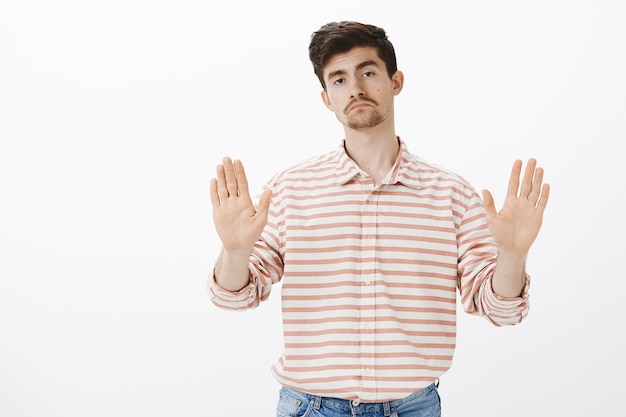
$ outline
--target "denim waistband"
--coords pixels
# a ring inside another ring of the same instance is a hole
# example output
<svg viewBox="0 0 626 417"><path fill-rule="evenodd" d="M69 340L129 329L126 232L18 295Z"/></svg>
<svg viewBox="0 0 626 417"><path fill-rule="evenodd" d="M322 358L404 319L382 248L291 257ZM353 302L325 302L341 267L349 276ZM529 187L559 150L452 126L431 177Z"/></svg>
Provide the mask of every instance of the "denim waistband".
<svg viewBox="0 0 626 417"><path fill-rule="evenodd" d="M428 386L401 399L382 402L362 402L358 400L352 400L330 397L324 397L315 395L284 387L282 389L302 398L306 398L308 402L313 401L315 409L319 409L322 404L326 407L341 410L363 412L380 412L386 415L390 415L390 409L398 407L403 404L417 399L427 395L439 385L438 380Z"/></svg>

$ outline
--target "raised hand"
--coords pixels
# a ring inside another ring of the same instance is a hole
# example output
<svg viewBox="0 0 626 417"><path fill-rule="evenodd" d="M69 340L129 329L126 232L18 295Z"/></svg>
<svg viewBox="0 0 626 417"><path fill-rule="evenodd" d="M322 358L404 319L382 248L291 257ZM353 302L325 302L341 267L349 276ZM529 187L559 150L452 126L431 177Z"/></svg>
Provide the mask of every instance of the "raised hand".
<svg viewBox="0 0 626 417"><path fill-rule="evenodd" d="M512 168L506 197L502 209L498 212L495 207L492 194L487 190L483 190L483 197L488 225L497 244L499 251L506 251L523 255L527 253L536 238L541 227L544 212L549 198L550 188L548 184L542 184L543 180L544 170L536 165L536 160L531 158L527 163L523 178L520 184L520 177L522 166L522 161L516 159Z"/></svg>
<svg viewBox="0 0 626 417"><path fill-rule="evenodd" d="M240 252L249 254L262 232L266 224L271 195L271 190L266 190L261 196L258 207L255 207L250 197L246 175L242 163L238 160L232 161L229 157L225 157L222 164L218 165L216 170L217 178L211 179L210 188L210 193L213 210L213 218L218 235L222 242L224 250L236 253Z"/></svg>

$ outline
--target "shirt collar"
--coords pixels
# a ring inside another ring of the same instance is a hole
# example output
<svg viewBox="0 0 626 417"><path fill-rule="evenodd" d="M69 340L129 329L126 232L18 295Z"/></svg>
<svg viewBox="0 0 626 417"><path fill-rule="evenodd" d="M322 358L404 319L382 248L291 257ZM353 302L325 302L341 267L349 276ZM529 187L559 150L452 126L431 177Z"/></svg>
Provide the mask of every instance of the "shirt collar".
<svg viewBox="0 0 626 417"><path fill-rule="evenodd" d="M419 178L419 173L417 167L419 163L417 158L409 152L408 148L403 140L398 137L400 148L398 156L389 174L383 181L383 184L393 184L400 183L406 186L417 189L420 187ZM347 154L345 147L345 141L342 140L337 150L336 171L337 185L344 185L358 175L363 172L358 166Z"/></svg>

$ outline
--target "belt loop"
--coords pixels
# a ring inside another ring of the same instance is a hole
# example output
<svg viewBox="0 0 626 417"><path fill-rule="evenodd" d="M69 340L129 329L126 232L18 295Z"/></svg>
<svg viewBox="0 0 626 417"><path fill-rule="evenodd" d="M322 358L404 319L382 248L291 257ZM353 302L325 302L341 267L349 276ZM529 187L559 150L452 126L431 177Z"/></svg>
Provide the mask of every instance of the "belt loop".
<svg viewBox="0 0 626 417"><path fill-rule="evenodd" d="M384 402L383 405L384 411L384 415L385 417L389 417L391 414L391 410L390 403L388 402Z"/></svg>
<svg viewBox="0 0 626 417"><path fill-rule="evenodd" d="M314 403L314 409L319 410L321 406L321 402L322 398L321 396L315 396Z"/></svg>

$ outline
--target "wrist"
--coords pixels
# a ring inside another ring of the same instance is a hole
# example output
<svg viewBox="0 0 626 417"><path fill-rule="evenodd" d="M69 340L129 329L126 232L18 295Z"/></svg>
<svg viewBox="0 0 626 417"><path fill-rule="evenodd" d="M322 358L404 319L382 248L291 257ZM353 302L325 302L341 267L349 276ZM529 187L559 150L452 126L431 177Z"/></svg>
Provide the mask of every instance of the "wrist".
<svg viewBox="0 0 626 417"><path fill-rule="evenodd" d="M525 268L527 252L522 252L503 250L498 250L498 254L495 272L492 281L492 288L497 295L507 298L514 298L520 296L526 283L526 275Z"/></svg>

